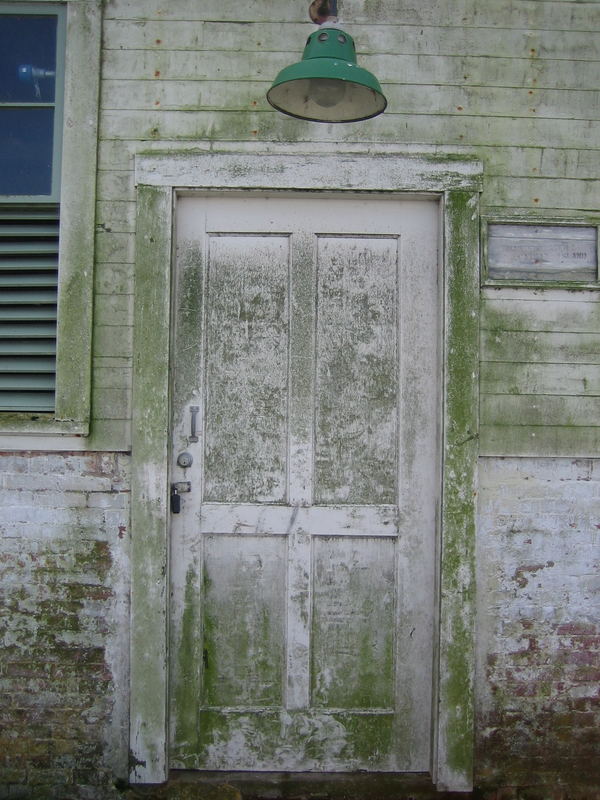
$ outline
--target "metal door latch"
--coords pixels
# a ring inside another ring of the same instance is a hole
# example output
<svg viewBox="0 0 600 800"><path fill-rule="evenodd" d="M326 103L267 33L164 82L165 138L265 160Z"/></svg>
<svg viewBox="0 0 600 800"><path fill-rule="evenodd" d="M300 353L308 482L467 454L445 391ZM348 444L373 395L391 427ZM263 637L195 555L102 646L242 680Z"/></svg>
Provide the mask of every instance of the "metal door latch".
<svg viewBox="0 0 600 800"><path fill-rule="evenodd" d="M199 412L199 406L190 406L191 420L191 426L190 435L188 439L189 442L198 442L199 440L196 427L197 425L197 416Z"/></svg>
<svg viewBox="0 0 600 800"><path fill-rule="evenodd" d="M170 507L172 513L177 514L181 512L181 499L180 495L183 493L187 493L191 492L191 482L187 481L181 481L179 482L175 482L171 484L170 499Z"/></svg>

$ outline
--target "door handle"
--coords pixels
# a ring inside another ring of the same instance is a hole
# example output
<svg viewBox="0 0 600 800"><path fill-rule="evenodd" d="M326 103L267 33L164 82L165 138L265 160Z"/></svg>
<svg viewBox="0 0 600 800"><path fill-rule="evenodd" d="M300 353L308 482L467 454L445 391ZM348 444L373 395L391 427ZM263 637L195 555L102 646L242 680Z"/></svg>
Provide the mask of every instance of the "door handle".
<svg viewBox="0 0 600 800"><path fill-rule="evenodd" d="M198 442L199 438L196 431L196 419L199 412L199 406L190 406L191 420L191 428L190 435L188 438L188 442Z"/></svg>

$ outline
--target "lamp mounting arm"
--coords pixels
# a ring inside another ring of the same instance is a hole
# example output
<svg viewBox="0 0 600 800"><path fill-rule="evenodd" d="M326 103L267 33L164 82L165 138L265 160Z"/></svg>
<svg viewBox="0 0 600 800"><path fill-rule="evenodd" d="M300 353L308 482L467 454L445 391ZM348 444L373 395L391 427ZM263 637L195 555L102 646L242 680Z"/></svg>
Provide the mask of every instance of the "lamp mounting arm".
<svg viewBox="0 0 600 800"><path fill-rule="evenodd" d="M309 8L309 15L311 20L315 23L319 25L326 23L335 23L338 21L337 0L313 0Z"/></svg>

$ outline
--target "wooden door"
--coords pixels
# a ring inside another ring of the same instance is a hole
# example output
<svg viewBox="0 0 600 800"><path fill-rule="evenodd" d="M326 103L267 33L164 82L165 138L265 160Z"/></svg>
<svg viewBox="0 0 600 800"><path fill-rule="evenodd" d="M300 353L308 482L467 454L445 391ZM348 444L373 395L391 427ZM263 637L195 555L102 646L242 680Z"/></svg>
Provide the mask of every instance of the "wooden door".
<svg viewBox="0 0 600 800"><path fill-rule="evenodd" d="M173 441L171 477L179 492L181 511L171 515L171 763L173 767L218 770L352 771L429 771L430 765L433 646L436 602L435 565L439 472L438 204L432 200L246 194L179 197L176 214L177 241L173 362Z"/></svg>

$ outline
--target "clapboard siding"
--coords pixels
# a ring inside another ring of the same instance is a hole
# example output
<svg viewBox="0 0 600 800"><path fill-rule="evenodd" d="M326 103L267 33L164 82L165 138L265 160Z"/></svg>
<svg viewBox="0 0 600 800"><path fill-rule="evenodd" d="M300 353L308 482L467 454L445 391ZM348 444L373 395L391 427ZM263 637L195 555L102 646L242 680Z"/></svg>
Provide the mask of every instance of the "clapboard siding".
<svg viewBox="0 0 600 800"><path fill-rule="evenodd" d="M580 397L591 396L600 396L600 365L588 364L493 362L483 362L481 366L480 379L481 393L489 395L567 395Z"/></svg>
<svg viewBox="0 0 600 800"><path fill-rule="evenodd" d="M600 304L596 293L558 290L484 289L481 310L481 374L480 391L481 453L488 455L591 455L600 440Z"/></svg>
<svg viewBox="0 0 600 800"><path fill-rule="evenodd" d="M593 426L583 427L549 426L526 426L498 426L481 429L481 455L512 456L569 456L581 458L596 457L600 449L600 427Z"/></svg>
<svg viewBox="0 0 600 800"><path fill-rule="evenodd" d="M480 156L485 160L487 176L518 177L534 178L537 174L547 178L563 178L567 175L570 180L581 179L600 179L600 161L598 157L598 150L583 150L549 147L532 144L531 146L497 147L479 148Z"/></svg>
<svg viewBox="0 0 600 800"><path fill-rule="evenodd" d="M102 230L110 230L111 232L132 233L135 231L135 203L131 201L122 201L119 199L105 199L104 201L97 204L97 219L101 220L100 225Z"/></svg>
<svg viewBox="0 0 600 800"><path fill-rule="evenodd" d="M513 177L509 180L501 176L489 177L486 183L487 192L495 197L496 203L500 203L507 208L512 208L530 205L547 208L552 205L558 209L566 208L587 211L597 211L599 203L597 179L589 178L567 180L555 178Z"/></svg>
<svg viewBox="0 0 600 800"><path fill-rule="evenodd" d="M486 291L482 298L482 329L492 331L562 331L574 333L600 333L600 303L595 292L550 290L538 290L533 298L531 290L509 290L499 289Z"/></svg>
<svg viewBox="0 0 600 800"><path fill-rule="evenodd" d="M97 217L96 311L95 356L130 360L130 312L135 215L134 156L142 150L208 151L212 149L264 152L283 145L287 152L427 152L478 156L484 163L483 213L492 219L512 216L535 222L556 218L592 224L600 221L597 182L600 176L600 3L532 0L427 0L421 3L399 3L395 0L346 0L339 4L343 22L356 39L359 63L376 73L390 102L385 114L368 122L337 126L316 125L284 117L268 107L264 93L277 72L301 54L306 37L314 28L308 20L308 4L259 0L237 3L220 0L107 0L104 13ZM593 400L597 396L600 335L596 297L593 292L553 295L503 289L504 295L485 289L482 313L482 451L519 452L519 436L535 452L580 450L586 427L571 435L559 417L577 397ZM105 393L94 406L105 418L96 428L101 442L120 430L115 415L129 408L121 395L115 395L113 411L109 406L111 361L95 363L95 385ZM500 425L524 398L554 398L544 437L529 435L527 425ZM120 436L128 435L125 415Z"/></svg>
<svg viewBox="0 0 600 800"><path fill-rule="evenodd" d="M597 150L571 150L532 145L526 147L514 146L504 147L496 146L468 148L463 145L447 145L441 146L427 145L426 150L443 153L476 153L485 161L487 178L494 176L509 178L543 173L546 178L569 175L571 179L580 178L587 179L600 178L600 160ZM112 180L120 170L133 187L132 163L134 154L139 145L135 140L102 140L99 147L99 180ZM208 151L211 147L210 141L183 141L178 144L178 150ZM398 150L397 144L378 143L382 153L392 153ZM501 216L503 210L493 204L486 204L485 210ZM299 151L304 152L304 146L291 142L286 144L290 152ZM163 149L160 143L147 142L145 146L146 151ZM337 152L344 150L351 151L356 148L351 144L338 143ZM246 147L255 149L262 145L258 143L246 143ZM569 216L569 210L565 208L560 215ZM411 145L409 152L417 148ZM106 199L106 193L102 192L102 197ZM405 145L402 152L408 152ZM550 213L549 217L557 216Z"/></svg>
<svg viewBox="0 0 600 800"><path fill-rule="evenodd" d="M515 58L593 61L596 34L591 31L565 31L559 42L551 32L504 28L499 36L497 28L455 27L386 24L368 26L360 35L360 54L366 53L456 56L506 57L507 52L513 53ZM282 25L278 22L200 22L190 25L189 21L167 20L142 22L138 20L108 19L105 25L106 49L151 50L237 50L255 49L278 52L287 47L294 52L313 27L307 16L306 21Z"/></svg>
<svg viewBox="0 0 600 800"><path fill-rule="evenodd" d="M596 363L600 349L600 333L574 333L566 331L520 331L502 330L488 331L483 329L481 343L483 360L496 361L503 361L555 363Z"/></svg>
<svg viewBox="0 0 600 800"><path fill-rule="evenodd" d="M470 115L563 119L600 119L600 90L535 90L475 86L431 87L424 100L422 86L406 84L388 85L385 92L392 108L401 108L403 114L418 113L428 108L462 111ZM103 83L102 96L103 107L108 110L154 110L158 107L163 110L197 110L222 107L225 92L228 109L246 110L256 96L259 109L271 111L266 99L266 92L270 84L267 80L228 81L216 80L149 80L108 79Z"/></svg>
<svg viewBox="0 0 600 800"><path fill-rule="evenodd" d="M480 117L468 115L437 114L401 115L390 112L372 123L377 141L398 142L404 139L409 143L431 144L456 144L469 139L474 147L496 143L507 145L519 135L525 140L544 140L552 135L555 142L584 149L595 147L600 135L600 123L580 122L576 120L560 120ZM201 139L241 141L259 136L280 141L303 141L308 144L313 142L314 133L312 129L292 118L282 120L273 116L273 112L252 110L248 112L204 110L198 111L135 111L128 112L105 111L100 129L102 137L143 141L149 139L178 140ZM365 134L360 129L361 122L343 126L325 126L320 137L321 141L356 141Z"/></svg>
<svg viewBox="0 0 600 800"><path fill-rule="evenodd" d="M597 90L600 74L599 60L574 61L519 57L498 57L463 55L454 56L430 55L367 53L361 45L360 28L351 27L357 42L358 57L362 65L376 72L381 83L398 84L414 84L424 86L482 86L560 90ZM291 41L289 50L263 52L259 47L252 50L241 49L249 42L240 42L240 48L226 51L209 48L188 51L157 48L146 50L106 50L104 58L104 76L111 79L151 79L208 80L253 80L263 75L265 81L272 81L275 74L289 63L291 54L301 58L304 41L304 35L299 40Z"/></svg>
<svg viewBox="0 0 600 800"><path fill-rule="evenodd" d="M483 418L494 420L494 424L500 426L513 426L517 421L519 426L587 427L597 421L600 425L600 397L596 396L591 397L571 396L567 395L557 396L525 394L521 395L493 395L481 394L481 413Z"/></svg>
<svg viewBox="0 0 600 800"><path fill-rule="evenodd" d="M541 2L537 0L520 0L516 4L506 1L493 3L470 0L457 0L453 2L442 0L406 4L393 0L380 0L376 3L366 3L362 0L345 0L341 9L346 22L351 20L357 24L405 24L447 27L455 26L458 21L466 27L480 27L524 29L585 31L600 31L600 8L596 2L577 2L566 0L555 2ZM165 3L159 0L108 0L105 11L106 17L116 19L152 19L231 22L305 22L308 5L293 3L283 4L275 0L247 0L243 3L223 2L219 0L182 0Z"/></svg>
<svg viewBox="0 0 600 800"><path fill-rule="evenodd" d="M135 210L135 204L133 200L134 188L134 181L132 167L132 159L128 158L125 163L125 168L121 169L112 161L108 170L103 171L101 168L98 178L98 195L104 201L114 202L117 201L130 202ZM124 143L120 143L122 152Z"/></svg>

